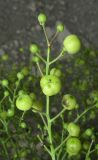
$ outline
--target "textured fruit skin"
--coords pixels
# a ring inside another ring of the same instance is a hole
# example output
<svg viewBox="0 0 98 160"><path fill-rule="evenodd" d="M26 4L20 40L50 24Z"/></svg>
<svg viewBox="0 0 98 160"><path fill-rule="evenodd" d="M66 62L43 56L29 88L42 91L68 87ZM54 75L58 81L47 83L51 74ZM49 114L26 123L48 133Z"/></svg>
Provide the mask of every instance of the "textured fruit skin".
<svg viewBox="0 0 98 160"><path fill-rule="evenodd" d="M75 98L71 95L69 94L65 94L62 99L62 104L64 108L65 106L67 110L71 110L76 109L79 107L77 103Z"/></svg>
<svg viewBox="0 0 98 160"><path fill-rule="evenodd" d="M81 47L81 43L79 39L76 35L72 34L73 35L70 35L65 38L63 43L66 51L70 54L76 54L78 51L79 53L79 51Z"/></svg>
<svg viewBox="0 0 98 160"><path fill-rule="evenodd" d="M79 139L74 137L70 137L67 141L66 144L66 148L69 155L77 155L80 151L82 147L81 143Z"/></svg>
<svg viewBox="0 0 98 160"><path fill-rule="evenodd" d="M69 123L68 128L69 135L74 137L78 137L80 133L80 127L74 123L70 122L72 123Z"/></svg>
<svg viewBox="0 0 98 160"><path fill-rule="evenodd" d="M16 107L20 110L24 111L29 110L32 106L32 99L29 95L25 94L23 95L21 95L17 98L16 103Z"/></svg>
<svg viewBox="0 0 98 160"><path fill-rule="evenodd" d="M44 94L48 96L52 96L55 95L60 92L61 88L61 83L60 79L56 76L52 75L46 75L45 77L44 75L40 81L40 85Z"/></svg>

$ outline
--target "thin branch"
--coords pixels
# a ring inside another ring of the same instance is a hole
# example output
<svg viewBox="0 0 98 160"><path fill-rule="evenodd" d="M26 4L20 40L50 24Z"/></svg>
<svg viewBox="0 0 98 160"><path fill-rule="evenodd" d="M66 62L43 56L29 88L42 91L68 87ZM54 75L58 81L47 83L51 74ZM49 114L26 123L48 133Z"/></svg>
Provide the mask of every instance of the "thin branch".
<svg viewBox="0 0 98 160"><path fill-rule="evenodd" d="M59 112L55 117L51 119L51 123L52 122L58 118L60 117L60 115L64 113L66 109L65 107L64 109Z"/></svg>
<svg viewBox="0 0 98 160"><path fill-rule="evenodd" d="M41 75L42 77L43 75L43 73L38 62L36 63L38 68Z"/></svg>
<svg viewBox="0 0 98 160"><path fill-rule="evenodd" d="M65 143L70 136L67 136L63 141L55 150L56 153Z"/></svg>

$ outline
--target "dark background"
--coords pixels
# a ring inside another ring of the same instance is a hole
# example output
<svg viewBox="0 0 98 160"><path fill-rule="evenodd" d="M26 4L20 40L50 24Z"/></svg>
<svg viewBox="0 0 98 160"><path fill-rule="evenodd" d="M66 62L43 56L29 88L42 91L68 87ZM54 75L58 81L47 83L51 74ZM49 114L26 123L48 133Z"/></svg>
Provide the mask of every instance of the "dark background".
<svg viewBox="0 0 98 160"><path fill-rule="evenodd" d="M91 44L96 48L98 48L98 0L0 0L0 53L2 54L4 50L9 51L10 49L10 53L18 47L27 47L27 46L31 41L35 41L38 40L38 42L41 42L41 34L38 33L39 27L37 20L37 15L41 12L39 11L43 11L47 14L48 18L48 22L47 24L49 32L54 28L57 21L62 21L65 25L65 36L68 32L72 33L76 33L82 37L86 42Z"/></svg>

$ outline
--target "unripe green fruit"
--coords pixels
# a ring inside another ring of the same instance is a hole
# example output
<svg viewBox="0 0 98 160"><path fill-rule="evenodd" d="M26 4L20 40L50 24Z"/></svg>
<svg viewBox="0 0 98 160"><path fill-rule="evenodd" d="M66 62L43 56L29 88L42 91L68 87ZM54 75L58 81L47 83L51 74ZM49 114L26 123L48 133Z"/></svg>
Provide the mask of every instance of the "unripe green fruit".
<svg viewBox="0 0 98 160"><path fill-rule="evenodd" d="M77 103L75 98L71 95L69 94L67 94L63 96L62 101L62 106L66 108L67 110L71 110L76 109L79 107Z"/></svg>
<svg viewBox="0 0 98 160"><path fill-rule="evenodd" d="M74 123L73 124L72 122L68 124L68 129L69 135L74 137L78 137L80 133L80 127Z"/></svg>
<svg viewBox="0 0 98 160"><path fill-rule="evenodd" d="M57 30L57 32L63 32L64 30L64 25L62 24L58 24L56 28Z"/></svg>
<svg viewBox="0 0 98 160"><path fill-rule="evenodd" d="M23 95L21 95L17 98L16 103L16 107L20 110L24 111L29 110L32 106L32 99L29 95L25 94Z"/></svg>
<svg viewBox="0 0 98 160"><path fill-rule="evenodd" d="M26 123L25 122L21 122L20 125L21 128L26 128Z"/></svg>
<svg viewBox="0 0 98 160"><path fill-rule="evenodd" d="M86 128L85 135L90 136L94 135L93 134L93 130L90 128L88 128L87 130Z"/></svg>
<svg viewBox="0 0 98 160"><path fill-rule="evenodd" d="M65 38L63 43L64 47L69 54L76 54L78 51L79 53L79 51L81 47L81 43L79 39L76 35L72 34L73 35L70 35Z"/></svg>
<svg viewBox="0 0 98 160"><path fill-rule="evenodd" d="M40 13L38 16L38 20L40 24L40 25L44 25L46 22L47 18L45 14L44 13Z"/></svg>
<svg viewBox="0 0 98 160"><path fill-rule="evenodd" d="M30 52L34 54L39 52L39 48L37 44L31 44L30 47Z"/></svg>
<svg viewBox="0 0 98 160"><path fill-rule="evenodd" d="M52 96L58 94L60 92L61 88L61 83L60 79L56 76L52 75L45 75L47 76L43 76L40 81L40 85L44 94L48 96Z"/></svg>
<svg viewBox="0 0 98 160"><path fill-rule="evenodd" d="M5 97L9 96L9 91L4 91L4 95Z"/></svg>
<svg viewBox="0 0 98 160"><path fill-rule="evenodd" d="M14 110L12 109L8 109L7 114L8 117L13 117L14 115Z"/></svg>
<svg viewBox="0 0 98 160"><path fill-rule="evenodd" d="M70 137L67 141L66 143L66 147L68 154L72 156L73 155L77 155L80 151L82 147L81 143L79 139L74 137Z"/></svg>
<svg viewBox="0 0 98 160"><path fill-rule="evenodd" d="M2 86L7 87L9 83L7 79L5 79L1 81Z"/></svg>
<svg viewBox="0 0 98 160"><path fill-rule="evenodd" d="M60 77L62 73L61 74L61 70L56 68L52 68L50 71L50 75L54 75L58 77Z"/></svg>
<svg viewBox="0 0 98 160"><path fill-rule="evenodd" d="M88 142L84 142L83 144L83 148L84 150L88 150L90 145L90 143Z"/></svg>
<svg viewBox="0 0 98 160"><path fill-rule="evenodd" d="M24 75L20 72L17 73L17 77L20 81L21 80L24 78Z"/></svg>

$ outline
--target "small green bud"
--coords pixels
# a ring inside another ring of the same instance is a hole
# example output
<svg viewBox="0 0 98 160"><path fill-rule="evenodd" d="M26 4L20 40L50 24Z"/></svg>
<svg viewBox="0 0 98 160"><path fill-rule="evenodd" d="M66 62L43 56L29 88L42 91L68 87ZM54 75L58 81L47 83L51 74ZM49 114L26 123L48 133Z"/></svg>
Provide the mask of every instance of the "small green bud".
<svg viewBox="0 0 98 160"><path fill-rule="evenodd" d="M58 24L56 28L57 30L57 32L63 32L64 30L64 25L62 24Z"/></svg>
<svg viewBox="0 0 98 160"><path fill-rule="evenodd" d="M37 44L31 44L29 50L30 48L30 52L34 54L39 52L39 48Z"/></svg>
<svg viewBox="0 0 98 160"><path fill-rule="evenodd" d="M24 75L20 72L17 73L17 77L20 81L21 80L24 78Z"/></svg>
<svg viewBox="0 0 98 160"><path fill-rule="evenodd" d="M40 24L41 25L45 25L47 18L45 14L44 13L40 13L38 16L38 20Z"/></svg>
<svg viewBox="0 0 98 160"><path fill-rule="evenodd" d="M9 84L7 79L5 79L1 81L2 86L7 87L8 85Z"/></svg>

